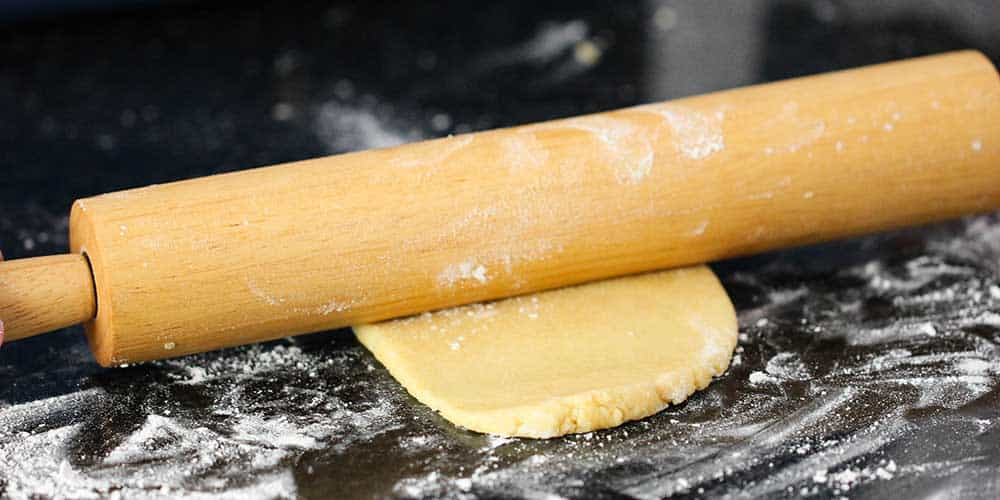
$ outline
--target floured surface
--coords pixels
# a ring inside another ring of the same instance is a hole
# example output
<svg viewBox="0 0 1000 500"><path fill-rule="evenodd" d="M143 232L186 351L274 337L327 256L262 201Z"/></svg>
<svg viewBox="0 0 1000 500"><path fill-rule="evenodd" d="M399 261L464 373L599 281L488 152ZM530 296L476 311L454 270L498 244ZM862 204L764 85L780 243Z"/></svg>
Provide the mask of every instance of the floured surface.
<svg viewBox="0 0 1000 500"><path fill-rule="evenodd" d="M738 355L727 374L679 405L619 428L549 440L499 439L460 430L408 395L348 331L334 332L117 370L96 367L79 328L5 344L0 353L0 497L121 498L661 498L1000 498L1000 288L1000 219L987 217L715 266L741 315ZM568 116L742 84L852 66L961 46L994 47L997 17L967 1L942 10L935 2L808 2L740 2L741 7L718 11L716 2L655 2L638 12L627 3L524 4L501 15L477 3L449 3L460 23L420 4L394 9L405 31L377 4L283 6L250 4L114 15L23 30L11 25L4 51L14 85L0 85L4 116L6 183L0 183L0 246L8 259L66 251L66 204L76 196L408 140ZM803 120L802 134L770 143L774 156L809 141L820 125ZM506 268L480 258L457 284L475 286L479 264L493 280ZM594 42L606 50L596 66L578 63L574 46ZM494 207L486 206L451 227L491 222ZM175 77L190 70L193 54L213 63L193 78ZM530 250L528 257L541 260L560 249L557 240ZM461 65L478 57L495 67L476 72ZM640 163L621 172L629 182L645 173ZM289 44L289 40L332 40L351 42ZM422 65L395 74L399 61ZM719 34L707 44L697 33ZM477 40L459 48L454 40ZM83 167L101 175L79 175Z"/></svg>
<svg viewBox="0 0 1000 500"><path fill-rule="evenodd" d="M993 216L725 264L716 269L738 310L741 336L728 373L682 404L613 429L547 440L501 439L461 430L409 396L347 330L114 370L96 368L78 329L8 344L0 352L0 422L0 494L16 498L32 494L78 498L106 497L119 490L125 498L226 498L433 497L593 498L596 493L637 497L700 496L893 498L903 490L987 500L997 498L1000 434L1000 218Z"/></svg>
<svg viewBox="0 0 1000 500"><path fill-rule="evenodd" d="M677 404L725 370L736 342L736 318L732 305L712 271L703 266L603 281L485 304L475 304L372 325L354 327L359 339L417 399L458 425L490 434L544 438L611 427L652 414L672 403Z"/></svg>

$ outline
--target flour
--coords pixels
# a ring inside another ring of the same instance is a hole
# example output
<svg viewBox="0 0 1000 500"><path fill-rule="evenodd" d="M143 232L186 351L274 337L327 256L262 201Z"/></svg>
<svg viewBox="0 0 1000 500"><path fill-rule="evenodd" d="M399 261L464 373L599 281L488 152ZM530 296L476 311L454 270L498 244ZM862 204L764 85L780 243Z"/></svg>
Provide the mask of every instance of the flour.
<svg viewBox="0 0 1000 500"><path fill-rule="evenodd" d="M473 133L460 136L453 136L411 145L405 149L396 151L390 161L392 165L403 168L433 167L443 163L475 141L476 137Z"/></svg>
<svg viewBox="0 0 1000 500"><path fill-rule="evenodd" d="M520 133L503 138L501 143L504 154L503 160L511 169L532 168L544 167L549 157L549 152L537 139L532 133Z"/></svg>
<svg viewBox="0 0 1000 500"><path fill-rule="evenodd" d="M689 400L652 417L601 432L544 441L495 439L456 429L408 397L345 331L135 366L110 375L93 367L84 343L65 335L56 348L34 350L46 370L26 373L0 366L12 382L0 389L0 491L8 497L107 498L291 498L317 494L299 489L325 477L329 496L414 497L582 497L593 491L644 498L686 495L701 497L874 496L886 491L919 491L923 481L972 473L986 477L995 472L990 439L1000 421L996 403L1000 371L1000 220L994 215L887 236L874 236L835 250L838 264L814 264L810 249L763 257L738 271L721 266L721 276L740 312L740 345L729 372ZM341 140L322 136L331 152L400 143L418 135L374 107L337 104L325 118L316 117L318 128L355 127L363 133ZM479 284L505 275L505 262L544 258L561 250L560 240L509 242L454 264L455 283ZM65 220L39 210L23 224L10 256L54 252L64 243ZM561 216L525 210L504 199L455 216L444 239L471 227L486 227L503 211L529 217ZM476 335L493 333L489 305L475 305L448 319L477 325ZM641 161L619 171L623 189L646 181ZM258 301L283 308L290 299L268 290L266 280L257 279ZM527 322L545 314L544 306L522 297L518 310ZM609 136L605 154L646 145ZM333 313L349 302L325 297L314 304ZM563 54L581 37L574 27L558 46ZM33 384L43 392L26 402L21 384ZM995 498L997 490L986 480L978 497ZM818 131L805 121L801 139ZM463 154L457 137L450 157ZM791 143L774 143L776 155Z"/></svg>
<svg viewBox="0 0 1000 500"><path fill-rule="evenodd" d="M0 485L5 495L16 499L38 494L56 498L104 498L114 494L129 498L294 498L299 495L291 467L304 452L352 446L398 428L402 424L392 408L400 403L395 395L376 389L378 404L360 408L336 396L351 384L351 378L337 375L360 361L353 350L316 357L293 345L256 346L149 364L147 368L160 371L169 378L158 383L157 390L171 394L184 393L184 387L197 387L215 394L201 411L213 416L209 421L196 422L182 400L154 396L145 403L150 410L137 424L115 423L111 430L122 438L99 443L109 445L101 452L82 452L105 420L122 413L129 399L142 396L132 390L114 397L100 388L4 408L0 415L0 464ZM287 381L285 387L262 400L256 393L273 377L297 373L302 383Z"/></svg>
<svg viewBox="0 0 1000 500"><path fill-rule="evenodd" d="M445 287L449 287L461 284L486 284L490 279L487 268L480 264L474 259L470 258L457 264L448 265L438 276L438 284Z"/></svg>
<svg viewBox="0 0 1000 500"><path fill-rule="evenodd" d="M355 105L333 100L319 106L315 118L314 129L317 136L323 143L331 154L394 146L419 140L425 138L422 132L416 129L403 130L400 126L393 126L394 117L381 115L375 108Z"/></svg>
<svg viewBox="0 0 1000 500"><path fill-rule="evenodd" d="M268 291L259 281L250 275L245 278L246 285L251 295L267 305L286 310L292 313L321 315L326 316L332 313L348 311L358 303L359 299L336 299L327 301L318 305L301 305L295 306L290 304L288 298ZM174 347L166 347L169 343L163 347L168 350Z"/></svg>
<svg viewBox="0 0 1000 500"><path fill-rule="evenodd" d="M624 185L638 184L651 174L655 161L655 151L653 142L648 133L626 120L595 115L579 117L533 126L536 130L557 129L573 129L587 132L596 142L604 156L603 160L610 167L617 182Z"/></svg>
<svg viewBox="0 0 1000 500"><path fill-rule="evenodd" d="M813 481L824 485L840 493L846 492L866 481L892 479L898 470L896 463L892 460L882 460L877 467L851 468L842 469L836 472L831 472L824 470L818 471L813 477Z"/></svg>
<svg viewBox="0 0 1000 500"><path fill-rule="evenodd" d="M748 381L752 384L759 385L767 382L772 379L765 373L760 371L755 371L748 376Z"/></svg>
<svg viewBox="0 0 1000 500"><path fill-rule="evenodd" d="M589 26L584 20L571 20L563 22L555 22L543 23L530 38L518 44L497 50L484 55L472 65L476 72L486 72L493 71L498 68L526 63L538 66L549 64L561 57L571 54L578 45L586 41L590 30Z"/></svg>
<svg viewBox="0 0 1000 500"><path fill-rule="evenodd" d="M672 134L672 140L676 149L682 156L692 160L701 160L721 151L725 148L725 140L722 127L725 115L724 111L720 110L712 114L707 114L675 104L666 104L661 103L642 106L634 109L653 113L659 115L663 118Z"/></svg>
<svg viewBox="0 0 1000 500"><path fill-rule="evenodd" d="M817 142L826 133L827 125L823 120L815 120L803 115L797 102L791 101L783 104L780 111L775 114L773 118L767 119L760 124L761 128L768 137L774 136L776 140L775 144L765 147L765 154L769 156L779 153L795 153ZM842 152L846 146L838 140L835 147L837 152Z"/></svg>
<svg viewBox="0 0 1000 500"><path fill-rule="evenodd" d="M12 233L19 245L12 241L7 241L5 247L7 259L50 254L68 246L68 233L69 219L66 213L57 214L36 203L31 202L20 208L15 219L9 214L0 214L0 229ZM11 228L18 228L14 232Z"/></svg>
<svg viewBox="0 0 1000 500"><path fill-rule="evenodd" d="M794 380L807 380L811 377L805 364L797 354L788 352L784 352L776 355L767 362L765 370L768 375L779 379ZM753 373L751 376L751 382L753 382Z"/></svg>
<svg viewBox="0 0 1000 500"><path fill-rule="evenodd" d="M700 236L704 234L706 229L709 225L709 221L705 220L698 224L698 226L688 233L693 236Z"/></svg>
<svg viewBox="0 0 1000 500"><path fill-rule="evenodd" d="M720 114L709 117L700 113L675 106L661 110L674 134L674 142L679 152L688 158L696 160L701 160L725 149L725 141L722 131L721 123L724 115Z"/></svg>

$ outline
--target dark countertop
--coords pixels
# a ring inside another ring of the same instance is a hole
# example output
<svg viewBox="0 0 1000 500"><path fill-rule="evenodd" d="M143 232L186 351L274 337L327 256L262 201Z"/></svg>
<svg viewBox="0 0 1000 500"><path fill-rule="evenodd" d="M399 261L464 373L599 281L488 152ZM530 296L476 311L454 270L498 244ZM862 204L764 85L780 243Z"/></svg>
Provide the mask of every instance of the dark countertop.
<svg viewBox="0 0 1000 500"><path fill-rule="evenodd" d="M458 430L409 397L346 330L119 369L101 369L92 360L79 327L6 345L0 351L0 497L286 497L323 498L387 496L646 498L668 496L915 498L998 498L1000 489L1000 217L994 215L715 264L740 313L741 340L734 366L706 390L656 416L611 430L544 441L498 439ZM979 48L996 61L1000 53L1000 7L991 1L649 1L644 2L392 3L307 3L295 9L247 2L205 5L193 3L24 19L0 29L0 246L8 259L64 252L70 201L107 191L467 131L517 124L959 48Z"/></svg>

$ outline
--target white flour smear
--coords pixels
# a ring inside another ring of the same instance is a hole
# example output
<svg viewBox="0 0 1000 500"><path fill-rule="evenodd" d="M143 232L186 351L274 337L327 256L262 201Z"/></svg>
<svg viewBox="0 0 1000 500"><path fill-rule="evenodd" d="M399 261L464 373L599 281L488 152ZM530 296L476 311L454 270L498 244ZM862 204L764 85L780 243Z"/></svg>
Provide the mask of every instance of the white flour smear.
<svg viewBox="0 0 1000 500"><path fill-rule="evenodd" d="M310 356L295 346L278 345L269 347L255 346L220 356L192 357L145 366L161 371L160 389L176 395L195 385L211 394L193 415L183 401L155 398L145 401L145 407L122 422L114 417L129 410L127 400L139 394L110 394L99 388L8 407L0 413L0 463L0 482L5 497L102 498L119 496L123 498L297 498L297 488L291 467L304 452L359 444L402 425L392 409L395 396L374 388L375 404L354 408L337 397L337 391L346 389L354 382L310 384L309 380L329 375L349 363L364 365L355 352L341 352L339 358ZM271 387L271 379L294 372L305 383ZM111 442L95 443L100 452L97 456L85 451L93 441L111 437ZM104 425L125 427L102 430ZM141 414L145 416L137 422L133 417ZM258 391L274 391L264 396Z"/></svg>
<svg viewBox="0 0 1000 500"><path fill-rule="evenodd" d="M82 340L65 334L48 336L42 349L30 339L4 348L33 354L35 364L0 365L0 418L0 498L143 498L502 497L549 498L628 495L634 497L892 497L908 490L947 494L958 483L963 498L1000 498L996 469L1000 411L1000 217L983 216L947 225L864 239L825 250L807 249L764 258L740 271L718 268L740 314L741 341L731 370L686 402L649 418L609 430L542 441L488 437L455 428L407 395L345 331L106 371L95 369ZM400 121L377 103L349 104L336 88L337 99L320 104L312 123L316 136L331 153L390 146L423 138L429 134ZM441 286L478 286L511 273L511 262L543 260L564 250L559 241L517 241L524 224L513 229L505 245L441 267ZM591 37L589 24L573 20L540 27L533 38L482 59L484 68L523 63L545 65L566 57ZM627 130L584 122L601 142L616 179L627 187L652 181L653 151L647 139L628 136ZM661 114L680 154L693 163L724 150L723 115L702 115L673 110ZM65 248L66 218L29 208L27 220L0 219L0 224L25 228L16 235L23 252ZM519 206L500 200L452 220L440 238L445 242L469 227L489 226L498 215ZM802 121L801 134L773 146L770 154L791 153L823 137L825 124ZM524 160L523 169L546 159L530 139L505 144L504 154ZM490 335L491 306L482 304L466 312ZM527 322L545 313L527 297L519 311ZM350 306L333 300L316 311L321 314ZM283 303L255 282L261 301ZM417 168L422 163L405 159L399 168ZM455 141L453 155L468 143Z"/></svg>
<svg viewBox="0 0 1000 500"><path fill-rule="evenodd" d="M502 495L527 498L582 497L599 490L649 499L690 494L697 497L886 496L906 488L930 491L960 483L965 498L994 498L1000 490L991 453L1000 445L994 434L1000 423L1000 248L1000 220L982 217L948 225L862 240L825 250L849 261L834 266L834 256L813 263L812 250L787 253L746 271L720 273L740 313L741 337L733 367L707 389L657 415L610 430L543 441L490 438L456 428L410 398L345 331L138 366L80 379L83 386L39 400L10 403L0 411L0 488L7 497L100 498L292 498L304 496L437 497L471 498ZM49 364L84 365L89 354L75 343ZM522 312L526 321L543 313L526 297ZM902 241L912 245L903 258L893 249L882 258L877 248L895 249ZM487 322L492 312L488 304L468 311ZM46 380L41 372L19 376L28 383Z"/></svg>
<svg viewBox="0 0 1000 500"><path fill-rule="evenodd" d="M546 23L540 26L532 37L519 44L491 52L485 55L477 62L472 65L477 72L487 72L506 66L528 63L536 65L542 65L550 63L561 57L570 54L577 45L587 40L590 29L587 23L581 20L569 20L571 21Z"/></svg>
<svg viewBox="0 0 1000 500"><path fill-rule="evenodd" d="M999 274L989 269L1000 255L1000 222L986 216L944 228L928 232L927 252L902 262L877 259L830 271L820 279L775 284L787 268L779 262L756 272L732 274L726 284L753 290L740 316L743 334L737 355L741 361L711 387L682 406L620 428L541 444L522 440L480 448L480 458L461 473L432 472L398 482L394 492L405 497L452 495L474 497L477 492L498 492L526 498L582 495L594 486L644 499L686 495L713 497L748 497L892 495L898 484L922 484L942 474L991 477L996 467L986 458L993 443L981 440L1000 423L998 384L1000 376L1000 308ZM953 436L946 447L960 449L951 460L931 460L943 436ZM966 491L971 498L991 498L999 485L987 479L980 490ZM990 261L985 270L961 259L974 253L975 262ZM828 280L858 283L829 290Z"/></svg>
<svg viewBox="0 0 1000 500"><path fill-rule="evenodd" d="M420 140L425 138L420 130L416 129L403 130L401 126L392 123L391 117L379 112L377 107L367 107L343 103L336 100L331 100L321 105L316 113L314 131L331 154L395 146Z"/></svg>

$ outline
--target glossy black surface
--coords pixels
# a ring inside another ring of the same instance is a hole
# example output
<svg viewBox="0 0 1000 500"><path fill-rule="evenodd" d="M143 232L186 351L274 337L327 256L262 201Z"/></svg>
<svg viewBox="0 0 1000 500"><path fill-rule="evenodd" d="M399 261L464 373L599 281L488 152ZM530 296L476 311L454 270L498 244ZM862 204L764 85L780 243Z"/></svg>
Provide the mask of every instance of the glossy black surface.
<svg viewBox="0 0 1000 500"><path fill-rule="evenodd" d="M406 395L346 330L111 371L94 365L78 327L0 348L0 495L170 497L188 493L241 497L447 496L532 497L786 496L908 498L935 497L996 498L1000 493L1000 221L982 218L723 263L715 266L741 314L740 360L707 390L652 418L608 431L553 440L505 442L458 430ZM66 251L66 215L72 199L119 189L435 136L535 121L959 48L977 48L998 60L1000 8L993 1L925 2L894 1L734 2L714 0L698 2L310 3L292 8L271 4L190 4L24 20L0 27L0 247L9 259Z"/></svg>

